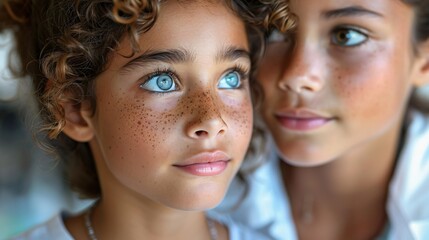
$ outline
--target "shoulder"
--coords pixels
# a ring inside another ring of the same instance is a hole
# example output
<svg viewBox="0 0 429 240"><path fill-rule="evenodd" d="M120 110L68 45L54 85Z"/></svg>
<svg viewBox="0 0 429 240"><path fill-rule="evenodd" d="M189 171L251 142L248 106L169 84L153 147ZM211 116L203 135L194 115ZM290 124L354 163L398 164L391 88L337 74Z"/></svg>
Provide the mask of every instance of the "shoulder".
<svg viewBox="0 0 429 240"><path fill-rule="evenodd" d="M428 239L429 237L429 203L429 192L427 189L429 185L429 116L420 112L414 111L410 115L408 128L403 140L403 145L390 186L388 206L388 212L392 227L393 234L398 237L403 236L404 239Z"/></svg>
<svg viewBox="0 0 429 240"><path fill-rule="evenodd" d="M73 237L69 233L64 225L63 220L61 214L58 214L46 222L36 226L28 231L23 233L22 234L12 238L9 240L42 240L40 239L47 240L73 240Z"/></svg>
<svg viewBox="0 0 429 240"><path fill-rule="evenodd" d="M415 111L410 114L407 130L403 140L403 145L398 160L391 186L392 190L407 190L407 194L413 194L417 188L423 185L428 187L429 179L429 116L420 112ZM404 195L403 191L400 195ZM405 196L400 197L404 198Z"/></svg>

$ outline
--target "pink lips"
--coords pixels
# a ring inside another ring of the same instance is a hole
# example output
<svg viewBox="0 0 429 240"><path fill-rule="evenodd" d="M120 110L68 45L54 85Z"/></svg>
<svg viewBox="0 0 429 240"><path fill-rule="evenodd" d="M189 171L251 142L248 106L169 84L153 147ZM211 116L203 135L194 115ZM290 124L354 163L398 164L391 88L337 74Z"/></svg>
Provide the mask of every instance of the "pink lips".
<svg viewBox="0 0 429 240"><path fill-rule="evenodd" d="M217 175L223 172L226 168L230 159L230 157L225 153L221 151L216 151L214 152L205 152L195 155L190 158L186 159L183 163L178 164L174 164L173 166L193 175L200 176L212 176Z"/></svg>
<svg viewBox="0 0 429 240"><path fill-rule="evenodd" d="M276 114L276 117L282 126L290 130L297 131L308 131L316 129L321 127L330 122L333 118L325 116L321 114L311 111L303 109L296 109L292 110L286 111Z"/></svg>

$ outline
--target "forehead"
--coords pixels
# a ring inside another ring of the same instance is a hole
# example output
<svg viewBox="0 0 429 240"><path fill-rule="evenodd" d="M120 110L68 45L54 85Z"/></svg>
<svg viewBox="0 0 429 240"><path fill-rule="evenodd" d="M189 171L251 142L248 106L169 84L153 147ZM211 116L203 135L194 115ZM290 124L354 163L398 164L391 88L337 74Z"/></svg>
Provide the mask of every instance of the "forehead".
<svg viewBox="0 0 429 240"><path fill-rule="evenodd" d="M248 44L245 23L224 4L224 1L194 1L170 0L162 2L158 16L154 25L150 30L140 35L139 40L140 52L153 51L157 51L165 49L180 49L203 57L207 59L221 49L232 47L248 50ZM132 51L129 42L129 38L124 38L118 46L115 56L112 60L113 65L120 66L123 62L131 60L120 56L129 56Z"/></svg>
<svg viewBox="0 0 429 240"><path fill-rule="evenodd" d="M401 0L334 0L289 0L291 10L296 14L304 16L308 15L312 15L315 17L322 17L322 14L328 11L345 8L356 7L366 9L378 13L386 18L392 18L399 17L401 13L407 12L409 17L412 11L412 7Z"/></svg>
<svg viewBox="0 0 429 240"><path fill-rule="evenodd" d="M192 25L198 25L198 22L195 21L196 19L217 17L222 18L212 22L215 23L221 22L224 17L227 21L234 22L241 21L225 3L224 1L200 1L178 0L168 0L161 4L159 16L155 24L155 25L170 24L184 24L192 22ZM206 24L207 24L207 21L202 21Z"/></svg>

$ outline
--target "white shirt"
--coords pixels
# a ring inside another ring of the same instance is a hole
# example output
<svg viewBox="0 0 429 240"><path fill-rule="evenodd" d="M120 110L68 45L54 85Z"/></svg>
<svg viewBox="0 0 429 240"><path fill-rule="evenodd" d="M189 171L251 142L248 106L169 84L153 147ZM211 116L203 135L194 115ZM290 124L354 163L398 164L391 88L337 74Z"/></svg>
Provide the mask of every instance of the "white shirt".
<svg viewBox="0 0 429 240"><path fill-rule="evenodd" d="M402 150L392 179L390 183L388 200L386 208L389 220L389 226L386 239L393 240L429 240L429 121L428 116L418 112L412 112L411 119L404 141L404 145ZM284 187L281 176L278 157L273 149L268 155L268 161L251 174L249 182L249 191L244 199L240 200L244 189L243 184L238 179L234 180L223 203L213 211L228 212L230 218L257 231L267 234L278 240L298 240L288 199Z"/></svg>
<svg viewBox="0 0 429 240"><path fill-rule="evenodd" d="M60 214L58 214L46 222L41 224L22 234L16 237L11 238L11 240L68 240L74 240L74 239L67 230Z"/></svg>
<svg viewBox="0 0 429 240"><path fill-rule="evenodd" d="M48 221L33 228L28 231L17 237L12 238L9 240L74 240L66 228L64 224L63 219L59 213ZM264 236L252 230L242 227L237 224L230 218L224 216L220 221L220 216L217 214L212 214L211 218L220 222L228 228L229 240L270 240L270 238Z"/></svg>

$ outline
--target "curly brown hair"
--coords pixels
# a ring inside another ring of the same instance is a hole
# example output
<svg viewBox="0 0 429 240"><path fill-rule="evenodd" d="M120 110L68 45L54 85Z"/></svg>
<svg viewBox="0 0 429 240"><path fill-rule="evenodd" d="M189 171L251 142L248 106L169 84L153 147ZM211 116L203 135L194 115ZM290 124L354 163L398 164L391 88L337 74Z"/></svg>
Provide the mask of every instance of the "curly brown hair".
<svg viewBox="0 0 429 240"><path fill-rule="evenodd" d="M100 188L93 158L88 144L74 141L62 132L65 125L65 113L60 103L65 100L71 100L78 104L85 100L89 99L95 111L94 79L105 70L111 55L115 50L123 36L129 36L134 55L139 51L138 39L140 34L149 30L155 22L159 13L161 0L3 0L0 10L0 31L8 29L12 30L16 37L17 50L22 64L21 75L28 75L32 77L35 90L35 94L40 106L40 115L44 124L40 127L45 134L43 145L45 149L60 156L67 165L69 179L72 189L80 193L82 197L96 198L100 196ZM278 0L232 0L223 2L236 14L243 19L246 25L252 60L252 67L256 64L262 53L264 44L263 35L263 30L274 27L284 31L294 26L294 21L288 18L288 5L286 1ZM251 80L255 79L253 72ZM253 95L258 95L255 90Z"/></svg>

